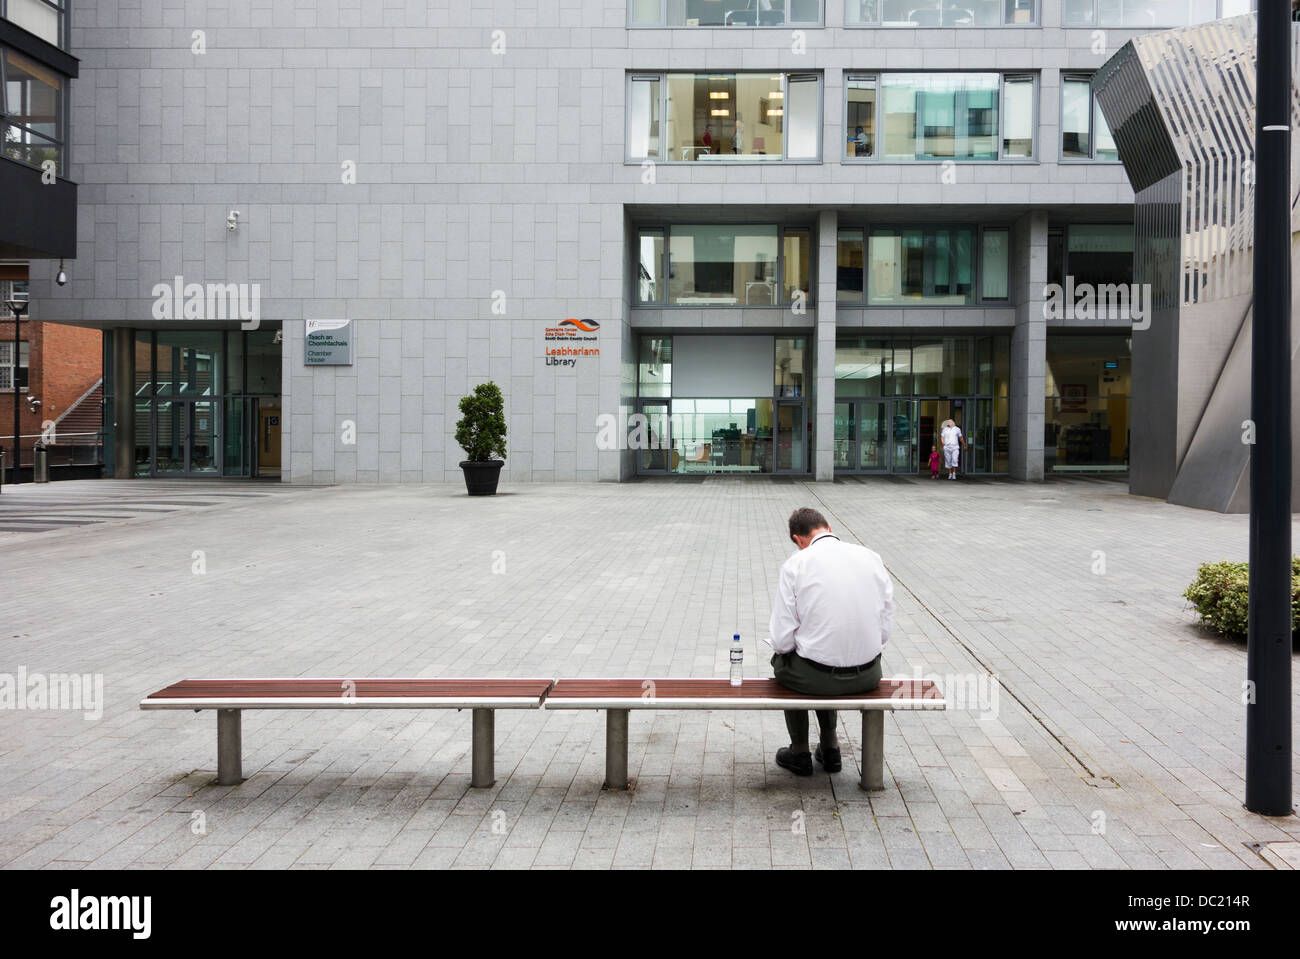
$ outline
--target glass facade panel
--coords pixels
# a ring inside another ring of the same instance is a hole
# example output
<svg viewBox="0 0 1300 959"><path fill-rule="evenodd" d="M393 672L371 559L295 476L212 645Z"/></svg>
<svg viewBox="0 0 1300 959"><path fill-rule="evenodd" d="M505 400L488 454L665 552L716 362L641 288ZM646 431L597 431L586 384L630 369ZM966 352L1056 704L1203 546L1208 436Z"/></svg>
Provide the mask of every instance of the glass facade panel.
<svg viewBox="0 0 1300 959"><path fill-rule="evenodd" d="M981 235L981 295L984 300L1004 300L1008 298L1009 258L1009 231L1004 229L985 228Z"/></svg>
<svg viewBox="0 0 1300 959"><path fill-rule="evenodd" d="M630 82L630 91L628 109L628 136L629 154L634 157L660 158L660 130L661 82L658 77L633 77Z"/></svg>
<svg viewBox="0 0 1300 959"><path fill-rule="evenodd" d="M1067 228L1065 270L1076 286L1086 283L1096 286L1120 283L1127 284L1132 282L1134 241L1132 225L1073 224Z"/></svg>
<svg viewBox="0 0 1300 959"><path fill-rule="evenodd" d="M0 9L9 21L55 46L61 46L60 21L64 4L42 0L3 0Z"/></svg>
<svg viewBox="0 0 1300 959"><path fill-rule="evenodd" d="M662 8L659 0L631 0L630 22L635 26L710 27L777 27L798 23L817 24L821 18L821 0L734 0L725 4L714 0L667 0Z"/></svg>
<svg viewBox="0 0 1300 959"><path fill-rule="evenodd" d="M1033 144L1035 127L1034 90L1033 78L1028 76L1007 76L1004 81L1004 108L1002 154L1003 158L1032 158L1034 154Z"/></svg>
<svg viewBox="0 0 1300 959"><path fill-rule="evenodd" d="M960 467L967 472L1006 472L1008 468L1008 400L1009 337L1002 335L940 337L903 335L884 338L840 336L835 351L835 412L834 463L837 470L908 472L919 470L927 473L930 448L938 443L937 432L943 421L951 417L966 433L972 450Z"/></svg>
<svg viewBox="0 0 1300 959"><path fill-rule="evenodd" d="M897 305L911 302L941 305L964 305L973 302L975 272L973 230L968 227L945 228L926 227L922 228L875 228L871 230L869 246L868 299L869 305Z"/></svg>
<svg viewBox="0 0 1300 959"><path fill-rule="evenodd" d="M782 274L783 279L782 302L791 303L795 301L796 294L802 294L803 303L811 301L810 290L811 236L808 230L788 230L783 231L783 251Z"/></svg>
<svg viewBox="0 0 1300 959"><path fill-rule="evenodd" d="M778 231L776 226L676 226L671 229L669 284L669 302L675 305L729 305L768 306L777 304L776 275L778 248Z"/></svg>
<svg viewBox="0 0 1300 959"><path fill-rule="evenodd" d="M817 159L820 153L821 112L819 108L819 85L816 76L791 77L787 86L787 97L783 114L788 113L787 133L788 139L786 156L791 159Z"/></svg>
<svg viewBox="0 0 1300 959"><path fill-rule="evenodd" d="M639 260L638 264L637 303L663 303L664 289L661 278L664 250L664 235L662 230L641 230L638 237Z"/></svg>
<svg viewBox="0 0 1300 959"><path fill-rule="evenodd" d="M845 0L845 23L851 25L875 25L905 27L991 27L1007 25L1029 25L1034 23L1034 5L1032 0L971 0L965 3L956 3L949 0Z"/></svg>
<svg viewBox="0 0 1300 959"><path fill-rule="evenodd" d="M1062 157L1091 159L1090 115L1092 100L1090 80L1084 78L1063 78L1061 87L1062 105Z"/></svg>
<svg viewBox="0 0 1300 959"><path fill-rule="evenodd" d="M1095 159L1105 161L1118 161L1118 152L1115 142L1099 105L1094 100Z"/></svg>
<svg viewBox="0 0 1300 959"><path fill-rule="evenodd" d="M846 143L845 156L850 157L868 157L873 156L876 125L876 83L875 78L850 77L846 81Z"/></svg>
<svg viewBox="0 0 1300 959"><path fill-rule="evenodd" d="M998 120L999 74L894 74L886 73L880 79L883 132L883 156L888 159L939 159L992 160L997 158L999 125Z"/></svg>
<svg viewBox="0 0 1300 959"><path fill-rule="evenodd" d="M668 74L667 79L667 147L665 158L674 161L706 161L741 158L778 160L782 158L785 117L783 74ZM800 104L808 102L806 95L801 94ZM801 131L806 126L807 120L801 117Z"/></svg>
<svg viewBox="0 0 1300 959"><path fill-rule="evenodd" d="M0 107L4 155L19 162L39 166L47 160L55 160L57 172L62 173L61 147L63 116L63 80L59 74L10 50L0 50L3 55L3 96Z"/></svg>
<svg viewBox="0 0 1300 959"><path fill-rule="evenodd" d="M862 304L864 296L864 281L865 277L863 264L864 250L864 235L862 230L846 230L839 232L837 240L837 301Z"/></svg>
<svg viewBox="0 0 1300 959"><path fill-rule="evenodd" d="M644 397L671 397L672 369L672 337L642 336L640 342L638 364L638 395Z"/></svg>
<svg viewBox="0 0 1300 959"><path fill-rule="evenodd" d="M1044 463L1047 471L1125 470L1128 463L1128 411L1131 392L1131 358L1126 335L1048 334L1046 345L1046 355Z"/></svg>
<svg viewBox="0 0 1300 959"><path fill-rule="evenodd" d="M776 337L775 342L775 355L774 388L776 397L803 397L806 393L808 354L805 337Z"/></svg>

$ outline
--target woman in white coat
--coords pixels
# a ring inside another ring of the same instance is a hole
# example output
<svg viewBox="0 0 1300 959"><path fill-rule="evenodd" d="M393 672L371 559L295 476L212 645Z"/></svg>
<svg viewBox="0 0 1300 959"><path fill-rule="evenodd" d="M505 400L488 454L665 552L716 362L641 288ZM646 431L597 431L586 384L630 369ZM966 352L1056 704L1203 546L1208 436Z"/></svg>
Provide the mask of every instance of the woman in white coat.
<svg viewBox="0 0 1300 959"><path fill-rule="evenodd" d="M961 450L966 449L966 442L962 431L951 418L944 421L941 428L941 436L945 466L948 470L948 479L953 480L957 479L957 470L959 466Z"/></svg>

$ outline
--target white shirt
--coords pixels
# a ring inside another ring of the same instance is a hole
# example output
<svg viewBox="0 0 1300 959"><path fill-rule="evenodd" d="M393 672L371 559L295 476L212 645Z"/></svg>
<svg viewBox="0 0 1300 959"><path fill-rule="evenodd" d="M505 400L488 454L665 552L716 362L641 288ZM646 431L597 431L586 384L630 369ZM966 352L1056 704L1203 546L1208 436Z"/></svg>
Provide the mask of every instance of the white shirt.
<svg viewBox="0 0 1300 959"><path fill-rule="evenodd" d="M844 543L831 533L821 533L808 546L789 557L781 566L777 594L773 602L770 624L773 650L778 653L797 652L800 656L828 666L859 666L870 662L882 652L892 628L894 607L892 581L878 554L859 545Z"/></svg>
<svg viewBox="0 0 1300 959"><path fill-rule="evenodd" d="M943 446L954 446L958 444L962 434L961 428L954 426L944 427L941 431Z"/></svg>

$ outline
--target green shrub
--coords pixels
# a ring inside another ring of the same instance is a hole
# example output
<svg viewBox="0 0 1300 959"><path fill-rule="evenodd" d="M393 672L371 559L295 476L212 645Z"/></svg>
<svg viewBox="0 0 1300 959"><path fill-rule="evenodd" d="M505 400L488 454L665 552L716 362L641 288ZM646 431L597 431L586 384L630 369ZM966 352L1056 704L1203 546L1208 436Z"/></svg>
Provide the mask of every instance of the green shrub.
<svg viewBox="0 0 1300 959"><path fill-rule="evenodd" d="M1196 579L1183 594L1200 615L1202 624L1226 636L1241 638L1247 637L1249 612L1248 597L1249 565L1243 562L1221 561L1203 564L1199 567ZM1300 627L1300 557L1292 557L1292 625L1293 635Z"/></svg>
<svg viewBox="0 0 1300 959"><path fill-rule="evenodd" d="M503 410L503 398L500 390L495 383L490 382L476 386L472 394L461 399L458 406L463 416L456 425L455 441L466 451L468 461L483 462L491 460L494 453L503 460L506 456L506 442L507 428Z"/></svg>

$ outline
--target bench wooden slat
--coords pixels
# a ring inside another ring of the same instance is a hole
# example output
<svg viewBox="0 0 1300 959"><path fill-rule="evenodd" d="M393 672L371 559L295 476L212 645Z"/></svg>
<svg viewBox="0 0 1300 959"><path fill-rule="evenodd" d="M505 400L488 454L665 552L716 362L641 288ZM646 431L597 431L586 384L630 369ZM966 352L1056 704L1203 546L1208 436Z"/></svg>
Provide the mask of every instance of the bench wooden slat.
<svg viewBox="0 0 1300 959"><path fill-rule="evenodd" d="M201 700L317 700L326 702L343 701L345 692L359 703L372 700L412 699L431 700L528 700L539 703L554 682L550 679L383 679L349 678L313 679L252 679L186 680L173 684L147 696L144 703L180 700L190 701Z"/></svg>
<svg viewBox="0 0 1300 959"><path fill-rule="evenodd" d="M901 679L882 679L878 687L871 692L837 697L814 696L789 689L770 679L747 679L739 686L732 686L728 679L632 679L622 678L600 679L558 679L543 703L546 708L604 708L596 704L610 703L622 708L790 708L799 704L843 704L842 708L905 708L942 709L946 707L941 691L931 680Z"/></svg>

